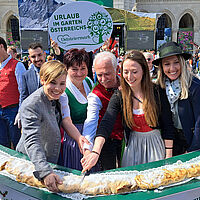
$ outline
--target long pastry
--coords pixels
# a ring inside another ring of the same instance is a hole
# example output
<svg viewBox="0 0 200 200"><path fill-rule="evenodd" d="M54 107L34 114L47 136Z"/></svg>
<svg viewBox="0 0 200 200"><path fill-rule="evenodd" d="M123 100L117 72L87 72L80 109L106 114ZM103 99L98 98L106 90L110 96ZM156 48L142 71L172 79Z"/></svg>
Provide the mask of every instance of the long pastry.
<svg viewBox="0 0 200 200"><path fill-rule="evenodd" d="M185 163L177 163L172 165L168 165L140 172L137 176L135 172L119 172L103 173L91 174L85 177L84 181L82 181L82 176L75 175L71 174L63 177L63 184L57 186L59 190L65 193L72 193L77 192L88 195L106 195L123 193L127 192L131 192L137 189L138 187L142 189L152 189L178 182L183 181L184 179L193 177L200 176L200 158L193 160L195 161L191 160ZM33 173L35 170L34 165L29 161L22 159L17 158L0 152L0 170L6 170L7 172L16 176L16 180L20 182L26 183L32 186L41 187L45 187L43 183L39 181L34 177Z"/></svg>
<svg viewBox="0 0 200 200"><path fill-rule="evenodd" d="M133 191L137 188L136 183L134 179L134 176L126 175L122 175L116 174L118 175L100 174L90 174L90 175L85 177L85 178L82 183L82 176L73 175L65 176L63 178L63 184L57 186L60 191L66 193L71 193L78 192L83 194L92 195L104 195L115 194Z"/></svg>
<svg viewBox="0 0 200 200"><path fill-rule="evenodd" d="M62 182L63 180L63 184L58 184L57 186L60 191L64 193L70 193L79 192L80 188L80 185L82 177L83 176L73 175L72 174L68 176L64 176Z"/></svg>
<svg viewBox="0 0 200 200"><path fill-rule="evenodd" d="M134 181L135 176L133 175L126 175L122 173L122 175L112 173L110 176L107 172L107 174L92 174L86 177L81 185L80 189L80 193L92 195L103 195L116 194L133 191L137 188L135 180Z"/></svg>
<svg viewBox="0 0 200 200"><path fill-rule="evenodd" d="M26 183L32 186L39 187L45 187L43 183L34 177L33 172L35 171L35 167L34 166L30 161L25 161L27 160L20 159L13 157L11 157L10 160L8 160L5 166L6 171L7 171L11 174L15 175L18 182L21 182Z"/></svg>

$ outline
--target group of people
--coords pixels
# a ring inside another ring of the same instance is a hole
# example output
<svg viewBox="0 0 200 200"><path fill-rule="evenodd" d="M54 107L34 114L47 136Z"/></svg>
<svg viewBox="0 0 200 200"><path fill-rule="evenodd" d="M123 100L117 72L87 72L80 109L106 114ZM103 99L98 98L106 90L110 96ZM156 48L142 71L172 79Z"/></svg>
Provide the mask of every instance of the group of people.
<svg viewBox="0 0 200 200"><path fill-rule="evenodd" d="M57 184L61 184L62 180L53 171L48 162L59 164L69 168L80 170L84 172L88 170L92 172L136 165L160 160L200 149L200 107L197 102L200 97L200 80L188 70L187 61L192 56L182 51L181 47L175 42L167 42L160 48L160 57L154 60L150 54L134 50L126 54L121 64L120 75L116 56L112 52L104 51L96 54L93 61L93 65L97 79L96 84L88 77L89 55L84 49L70 49L62 56L61 60L51 60L46 62L46 56L41 44L30 44L29 49L29 57L32 62L29 70L25 71L21 63L7 54L7 47L4 39L0 37L0 144L9 147L11 143L16 150L28 156L35 166L34 176L45 183L48 189L54 192L58 192ZM54 43L55 51L60 51ZM157 77L153 77L156 68ZM13 121L18 122L15 126Z"/></svg>

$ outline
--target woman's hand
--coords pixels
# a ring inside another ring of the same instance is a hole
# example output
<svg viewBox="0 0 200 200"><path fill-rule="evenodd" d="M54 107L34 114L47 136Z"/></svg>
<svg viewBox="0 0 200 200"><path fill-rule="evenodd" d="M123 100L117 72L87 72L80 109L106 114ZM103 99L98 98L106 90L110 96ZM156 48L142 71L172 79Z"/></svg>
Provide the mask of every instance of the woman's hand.
<svg viewBox="0 0 200 200"><path fill-rule="evenodd" d="M84 172L88 170L88 171L94 166L95 166L99 158L101 150L105 142L105 138L101 136L99 136L95 138L93 149L90 153L88 151L86 156L85 152L84 155L85 156L81 159L81 163L83 168L82 172Z"/></svg>
<svg viewBox="0 0 200 200"><path fill-rule="evenodd" d="M172 148L170 149L166 149L166 154L165 159L170 158L173 156L173 149Z"/></svg>
<svg viewBox="0 0 200 200"><path fill-rule="evenodd" d="M53 173L51 173L46 176L45 175L44 182L45 185L48 189L49 190L53 192L59 192L59 189L57 188L57 184L61 184L63 183L59 176L52 172Z"/></svg>
<svg viewBox="0 0 200 200"><path fill-rule="evenodd" d="M99 155L96 153L92 152L90 153L86 156L85 156L81 159L81 163L83 168L82 172L84 172L88 170L88 171L94 166L95 166L99 158Z"/></svg>
<svg viewBox="0 0 200 200"><path fill-rule="evenodd" d="M166 156L165 157L166 159L172 157L173 155L173 140L165 139L164 141L166 152Z"/></svg>
<svg viewBox="0 0 200 200"><path fill-rule="evenodd" d="M86 156L90 154L92 152L88 149L85 149L83 152L83 156Z"/></svg>
<svg viewBox="0 0 200 200"><path fill-rule="evenodd" d="M77 142L78 142L79 148L81 153L83 154L83 146L85 142L87 144L90 145L90 143L84 136L80 135Z"/></svg>

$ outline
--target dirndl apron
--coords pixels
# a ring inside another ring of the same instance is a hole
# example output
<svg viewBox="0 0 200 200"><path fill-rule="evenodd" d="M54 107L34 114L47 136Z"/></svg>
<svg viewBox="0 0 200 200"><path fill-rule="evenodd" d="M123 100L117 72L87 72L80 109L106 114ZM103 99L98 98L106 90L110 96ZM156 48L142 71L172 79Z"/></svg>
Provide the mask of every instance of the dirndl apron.
<svg viewBox="0 0 200 200"><path fill-rule="evenodd" d="M77 143L74 139L67 135L66 131L64 134L63 153L64 151L64 166L68 168L79 170L81 171L82 170L82 166L80 161L83 156L80 152L80 151L79 147ZM83 124L75 124L75 125L81 134L82 134L83 128Z"/></svg>
<svg viewBox="0 0 200 200"><path fill-rule="evenodd" d="M153 131L145 132L141 132L133 131L130 133L130 137L128 143L129 144L125 147L123 156L122 161L122 167L126 167L131 166L142 164L156 161L160 160L165 159L165 147L164 142L161 136L160 130L156 129L151 130Z"/></svg>

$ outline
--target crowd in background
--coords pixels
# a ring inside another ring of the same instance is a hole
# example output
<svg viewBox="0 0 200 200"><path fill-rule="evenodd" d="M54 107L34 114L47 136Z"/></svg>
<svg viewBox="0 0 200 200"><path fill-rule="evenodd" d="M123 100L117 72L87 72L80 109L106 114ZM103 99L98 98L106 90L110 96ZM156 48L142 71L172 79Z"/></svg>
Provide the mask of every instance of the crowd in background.
<svg viewBox="0 0 200 200"><path fill-rule="evenodd" d="M29 45L28 56L21 56L13 46L7 47L5 40L0 37L0 144L28 155L35 166L35 177L43 181L50 191L58 192L57 185L63 182L53 171L48 162L55 163L73 169L92 172L136 165L164 159L200 149L200 107L198 103L200 96L200 80L196 74L199 70L199 59L198 55L193 56L183 51L176 42L168 42L162 45L157 56L154 51L142 51L133 50L126 53L119 50L119 44L112 36L98 49L92 52L87 52L83 49L71 49L67 51L61 49L55 41L51 40L51 52L48 56L40 43L33 43Z"/></svg>
<svg viewBox="0 0 200 200"><path fill-rule="evenodd" d="M116 56L118 63L119 67L120 66L126 53L128 53L130 50L126 52L124 50L120 52L119 44L120 43L111 37L99 48L93 51L89 52L91 54L90 57L92 57L92 61L96 54L100 52L107 51L111 52ZM143 52L149 67L151 67L149 69L153 75L153 79L157 79L157 66L153 67L155 66L151 62L158 57L159 50L157 53L153 50L143 50L140 52ZM18 48L14 46L8 46L8 48L7 52L12 55L12 57L22 62L27 70L29 69L29 65L31 64L31 61L28 55L26 55L22 56L22 54L18 52ZM199 63L200 59L200 54L198 49L196 49L194 54L190 54L193 56L187 60L189 68L195 74L199 75L200 71ZM55 60L63 60L63 56L66 51L60 48L59 54L56 54L55 50L53 49L53 45L51 45L50 51L47 51L50 53L46 55L46 61ZM92 74L94 75L90 74L89 75L92 80L97 80L95 79L95 75L94 73ZM90 64L90 68L91 66L93 64Z"/></svg>

